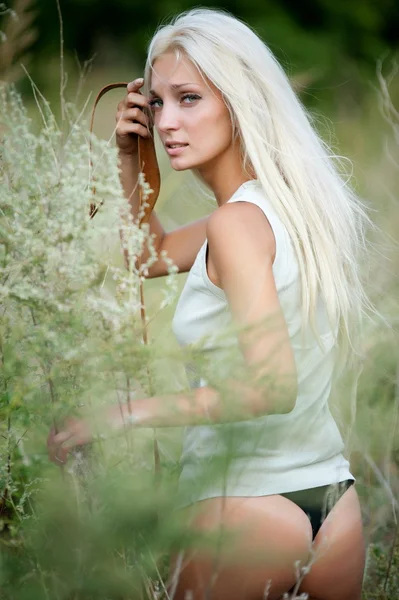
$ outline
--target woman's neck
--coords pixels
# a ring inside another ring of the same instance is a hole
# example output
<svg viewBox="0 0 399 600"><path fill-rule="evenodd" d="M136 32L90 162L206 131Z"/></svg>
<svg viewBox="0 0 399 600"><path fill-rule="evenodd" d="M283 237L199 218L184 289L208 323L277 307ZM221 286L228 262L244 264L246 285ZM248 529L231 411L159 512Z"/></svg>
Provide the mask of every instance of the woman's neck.
<svg viewBox="0 0 399 600"><path fill-rule="evenodd" d="M213 161L206 165L202 165L197 171L199 176L212 191L219 206L221 206L227 202L241 185L246 182L256 178L255 174L252 170L244 171L241 154L236 148L230 147L222 156L218 156L217 162Z"/></svg>

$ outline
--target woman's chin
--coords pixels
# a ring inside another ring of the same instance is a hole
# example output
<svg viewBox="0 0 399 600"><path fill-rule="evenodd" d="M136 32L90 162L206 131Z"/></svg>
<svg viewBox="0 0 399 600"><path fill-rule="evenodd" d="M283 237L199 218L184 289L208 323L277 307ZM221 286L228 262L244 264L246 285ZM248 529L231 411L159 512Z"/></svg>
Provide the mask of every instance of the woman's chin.
<svg viewBox="0 0 399 600"><path fill-rule="evenodd" d="M178 171L182 171L195 168L195 165L190 164L185 161L186 162L170 159L170 164L173 170Z"/></svg>

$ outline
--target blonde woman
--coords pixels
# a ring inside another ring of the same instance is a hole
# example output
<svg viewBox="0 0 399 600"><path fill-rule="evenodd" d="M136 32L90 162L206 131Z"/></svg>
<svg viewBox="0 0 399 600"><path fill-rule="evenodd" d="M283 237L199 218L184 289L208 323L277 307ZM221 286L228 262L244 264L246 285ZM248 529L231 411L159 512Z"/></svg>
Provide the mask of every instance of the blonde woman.
<svg viewBox="0 0 399 600"><path fill-rule="evenodd" d="M156 32L149 47L144 79L131 82L117 112L117 134L124 190L131 203L133 215L137 215L137 138L148 136L149 113L175 171L191 169L213 193L218 205L210 216L167 233L154 211L149 222L160 258L149 268L149 278L166 275L167 267L160 254L163 250L188 277L173 318L173 330L183 346L213 335L232 323L239 328L235 342L249 375L245 382L231 379L231 401L204 380L193 385L192 394L156 397L135 402L121 417L118 406L107 414L116 428L129 421L133 427L185 426L179 508L193 530L226 535L230 545L194 549L181 563L175 556L171 568L174 599L276 600L292 590L315 600L360 600L365 555L359 502L349 465L342 453L344 444L328 407L333 378L340 364L349 364L355 352L355 335L366 300L357 272L366 219L362 206L335 168L330 151L319 138L284 73L267 47L245 23L221 11L197 9L184 13ZM220 439L225 429L236 434L234 452L223 481L216 478L201 488L197 485L215 455L220 455ZM52 458L63 462L71 446L91 440L87 425L76 422L48 440ZM206 350L216 350L210 340Z"/></svg>

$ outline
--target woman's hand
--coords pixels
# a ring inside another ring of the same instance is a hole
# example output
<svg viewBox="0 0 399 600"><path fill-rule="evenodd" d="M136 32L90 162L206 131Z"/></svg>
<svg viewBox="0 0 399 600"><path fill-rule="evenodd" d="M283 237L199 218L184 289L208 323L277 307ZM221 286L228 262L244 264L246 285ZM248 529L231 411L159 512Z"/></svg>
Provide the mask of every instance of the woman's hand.
<svg viewBox="0 0 399 600"><path fill-rule="evenodd" d="M118 109L116 115L116 142L120 152L129 155L135 155L138 151L138 135L147 139L150 135L148 128L149 124L149 117L144 113L143 109L148 107L148 98L139 93L139 89L143 86L144 80L141 78L129 83L127 87L127 94L123 100L118 104Z"/></svg>
<svg viewBox="0 0 399 600"><path fill-rule="evenodd" d="M54 426L50 431L47 441L48 453L49 459L57 464L65 464L67 461L68 453L74 448L91 442L93 438L92 432L88 421L84 419L70 419L65 422L62 430L56 433Z"/></svg>

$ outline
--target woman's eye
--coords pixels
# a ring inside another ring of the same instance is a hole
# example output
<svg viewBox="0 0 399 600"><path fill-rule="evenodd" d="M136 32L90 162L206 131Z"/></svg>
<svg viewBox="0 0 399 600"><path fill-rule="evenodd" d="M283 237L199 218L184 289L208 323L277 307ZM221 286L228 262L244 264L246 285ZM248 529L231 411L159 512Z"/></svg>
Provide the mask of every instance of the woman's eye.
<svg viewBox="0 0 399 600"><path fill-rule="evenodd" d="M181 102L182 102L187 105L191 104L195 101L201 99L201 98L198 94L190 93L186 93L181 96ZM163 104L162 100L159 98L154 98L149 101L149 106L151 110L158 109L156 108L161 108Z"/></svg>
<svg viewBox="0 0 399 600"><path fill-rule="evenodd" d="M187 93L182 96L182 99L185 103L190 104L194 101L200 99L201 97L197 94ZM185 100L190 100L190 102L185 102Z"/></svg>
<svg viewBox="0 0 399 600"><path fill-rule="evenodd" d="M162 102L161 99L157 98L155 98L149 101L149 105L150 109L157 108L159 107L161 102Z"/></svg>

